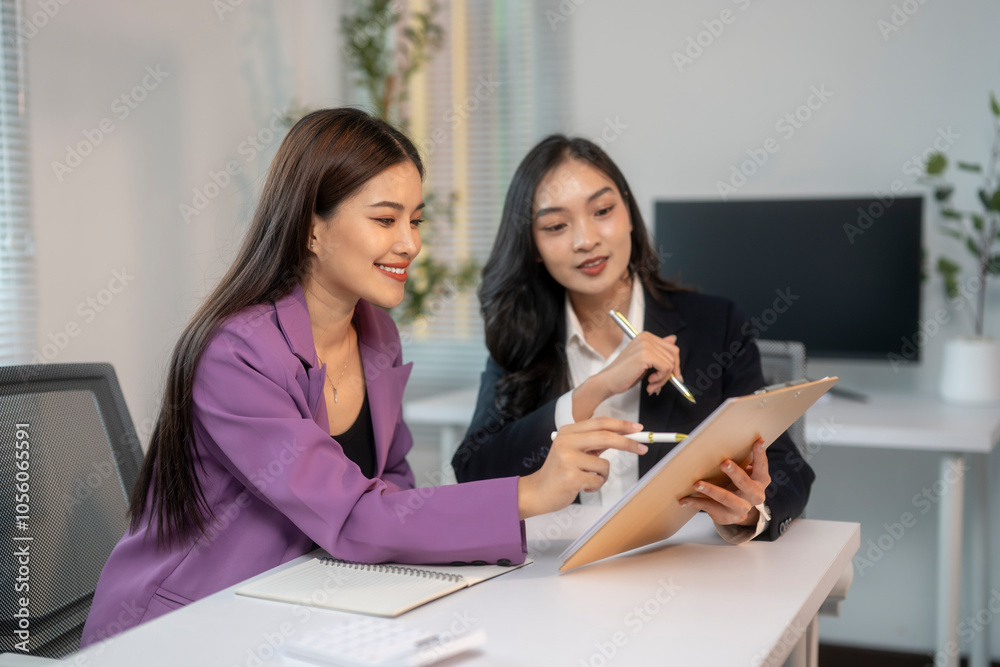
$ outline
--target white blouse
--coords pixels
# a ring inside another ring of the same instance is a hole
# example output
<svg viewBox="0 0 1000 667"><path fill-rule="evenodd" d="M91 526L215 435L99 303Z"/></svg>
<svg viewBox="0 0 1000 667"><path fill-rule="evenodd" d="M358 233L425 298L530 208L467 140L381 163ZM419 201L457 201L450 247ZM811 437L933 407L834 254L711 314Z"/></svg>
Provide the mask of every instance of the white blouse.
<svg viewBox="0 0 1000 667"><path fill-rule="evenodd" d="M566 352L571 388L556 401L555 424L557 429L574 422L572 406L572 391L589 378L609 366L631 341L624 335L620 344L606 359L585 341L584 326L577 316L567 293L565 300L566 318ZM598 491L581 494L580 499L583 505L598 505L610 509L639 479L638 454L608 448L601 456L610 462L608 479ZM596 406L593 416L607 416L639 423L639 410L642 382L637 382L625 392L613 396ZM737 544L749 541L761 533L770 523L763 506L757 506L761 516L756 527L716 526L720 535L729 542ZM640 282L634 279L627 317L637 333L643 331L645 303L643 290Z"/></svg>

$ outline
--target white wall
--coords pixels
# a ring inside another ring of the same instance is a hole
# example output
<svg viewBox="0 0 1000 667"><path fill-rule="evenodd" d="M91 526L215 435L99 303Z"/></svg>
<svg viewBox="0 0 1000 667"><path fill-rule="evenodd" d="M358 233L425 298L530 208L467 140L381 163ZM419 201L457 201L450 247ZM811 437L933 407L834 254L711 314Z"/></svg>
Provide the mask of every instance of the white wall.
<svg viewBox="0 0 1000 667"><path fill-rule="evenodd" d="M27 43L32 183L40 306L37 351L45 361L108 361L114 364L136 426L145 441L157 408L164 368L177 335L201 299L225 269L246 226L260 182L282 135L270 132L274 109L285 110L293 100L313 106L340 104L344 83L337 38L339 3L322 1L198 0L119 2L108 0L42 3L26 0L25 15L40 27ZM229 183L222 174L231 161L240 170ZM77 162L67 156L68 147L87 154ZM60 8L48 19L42 12L45 4ZM198 211L184 220L181 203ZM195 202L195 189L209 197ZM126 277L113 282L116 270ZM52 164L70 165L69 172Z"/></svg>
<svg viewBox="0 0 1000 667"><path fill-rule="evenodd" d="M231 259L277 139L250 151L247 138L267 128L273 108L284 109L293 100L313 106L344 103L348 86L337 55L337 3L318 0L189 0L128 2L67 0L28 41L33 194L40 300L38 352L48 361L111 361L117 370L135 423L142 433L155 413L164 365L180 328ZM552 25L572 34L572 131L597 137L611 122L627 126L607 147L626 172L649 220L658 196L713 196L719 179L768 137L781 138L780 149L738 194L743 195L869 193L889 188L911 155L930 146L940 128L951 127L961 135L950 154L982 160L989 131L985 93L1000 86L995 30L1000 23L1000 5L972 1L928 2L898 31L883 41L875 21L891 17L892 2L676 2L584 0L579 6L567 0L565 20ZM870 572L856 581L842 619L822 623L824 640L929 651L933 638L935 521L925 518ZM820 475L809 510L812 517L862 521L862 542L909 508L911 495L936 479L935 456L827 448L812 459ZM832 368L846 383L934 391L941 341L960 329L956 327L932 339L925 363L895 374L878 365L854 364ZM671 57L726 8L735 18L693 64L679 72ZM825 86L834 95L787 141L775 131L775 121L804 102L812 86ZM179 211L231 160L240 165L241 173L186 224ZM52 166L106 117L115 128L60 181ZM142 83L148 67L168 73L125 118L115 100ZM1000 336L1000 300L993 285L991 332ZM116 295L107 290L116 270L126 272L129 284ZM939 285L931 284L925 314L940 305ZM87 298L106 300L101 312L88 313ZM37 0L25 0L28 17L42 10ZM939 235L930 234L931 250L947 247ZM993 625L994 656L1000 648L1000 631ZM220 17L213 6L234 5ZM1000 516L994 483L993 517ZM992 457L991 477L997 478L997 456Z"/></svg>
<svg viewBox="0 0 1000 667"><path fill-rule="evenodd" d="M650 223L654 198L663 197L718 197L717 181L729 179L731 170L771 136L779 148L734 196L743 197L887 192L896 179L912 184L904 164L932 145L940 129L960 135L947 152L952 158L985 161L992 134L987 95L991 89L1000 94L1000 51L995 47L1000 5L976 1L857 0L842 2L760 2L756 0L716 0L698 3L589 0L565 4L565 21L554 22L554 29L571 31L572 132L607 140L607 148L625 172ZM936 511L928 512L878 564L857 578L841 618L821 622L823 641L931 652L934 639ZM877 537L905 511L915 512L911 498L938 478L936 455L825 448L811 460L819 475L808 511L811 517L862 522L862 544ZM911 390L932 395L936 389L943 340L971 332L957 315L951 325L930 340L922 363L893 372L887 363L810 364L811 374L839 374L846 386ZM814 87L833 93L791 136L775 123L806 101ZM705 46L699 56L679 69L672 54L681 51L725 11L728 24L714 24L718 36L701 35ZM926 243L933 257L942 250L964 261L966 252L938 233L932 216ZM939 278L926 284L923 317L928 318L944 305ZM1000 289L991 286L988 332L1000 337ZM1000 590L999 544L993 535L993 588ZM994 657L1000 655L1000 623L990 624ZM877 21L891 23L895 6L900 29L883 35ZM1000 516L997 483L993 483L992 517ZM998 456L992 456L990 478L998 479ZM963 617L973 612L965 603Z"/></svg>

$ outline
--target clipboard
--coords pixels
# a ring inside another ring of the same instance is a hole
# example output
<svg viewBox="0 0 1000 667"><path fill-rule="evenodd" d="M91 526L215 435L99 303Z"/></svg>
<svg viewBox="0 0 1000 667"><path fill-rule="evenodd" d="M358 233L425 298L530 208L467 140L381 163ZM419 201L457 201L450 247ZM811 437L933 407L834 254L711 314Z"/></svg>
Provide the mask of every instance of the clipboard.
<svg viewBox="0 0 1000 667"><path fill-rule="evenodd" d="M728 458L745 465L750 462L753 443L761 437L766 448L783 433L838 381L836 376L814 381L797 381L766 388L749 395L727 399L686 438L669 452L587 531L560 555L562 572L665 539L674 534L698 512L697 508L679 506L679 499L695 494L694 484L701 479L724 487L730 479L719 469L722 461Z"/></svg>

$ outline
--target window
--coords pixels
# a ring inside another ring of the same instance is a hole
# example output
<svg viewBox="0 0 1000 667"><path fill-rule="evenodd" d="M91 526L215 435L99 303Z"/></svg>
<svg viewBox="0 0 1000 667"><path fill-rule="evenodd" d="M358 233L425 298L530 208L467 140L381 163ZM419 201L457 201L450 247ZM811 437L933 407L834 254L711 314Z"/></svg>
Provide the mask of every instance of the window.
<svg viewBox="0 0 1000 667"><path fill-rule="evenodd" d="M0 31L3 39L0 45L0 178L0 364L5 365L29 362L35 337L36 297L34 278L34 251L29 209L29 187L25 95L24 44L17 30L22 21L17 0L0 0Z"/></svg>
<svg viewBox="0 0 1000 667"><path fill-rule="evenodd" d="M411 134L427 166L426 191L443 200L453 191L457 196L452 223L437 225L425 250L441 260L461 260L471 257L484 264L493 243L507 187L517 165L531 147L545 135L565 130L566 79L563 75L568 35L564 25L550 23L551 12L558 12L557 3L522 0L498 0L493 3L455 0L443 2L439 21L445 29L444 46L412 83L409 105ZM478 300L472 288L454 298L441 300L424 326L403 327L405 360L416 362L407 391L410 396L477 384L487 357Z"/></svg>

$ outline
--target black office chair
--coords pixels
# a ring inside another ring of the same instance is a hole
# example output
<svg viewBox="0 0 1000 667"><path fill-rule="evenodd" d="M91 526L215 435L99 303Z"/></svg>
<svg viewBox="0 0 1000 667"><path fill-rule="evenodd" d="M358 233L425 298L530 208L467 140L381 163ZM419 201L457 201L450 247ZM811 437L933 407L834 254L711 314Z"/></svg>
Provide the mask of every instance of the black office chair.
<svg viewBox="0 0 1000 667"><path fill-rule="evenodd" d="M3 519L0 541L0 651L23 655L25 635L29 655L58 658L79 649L80 638L99 576L110 552L126 530L128 499L144 457L112 366L103 364L55 364L0 367L0 515ZM20 597L28 598L27 612L20 603Z"/></svg>

